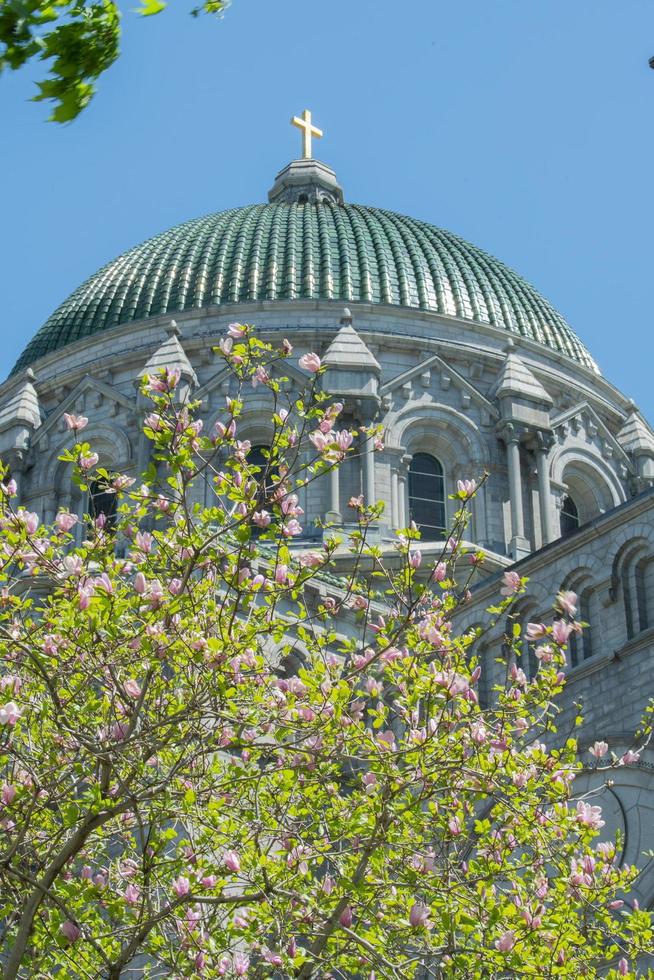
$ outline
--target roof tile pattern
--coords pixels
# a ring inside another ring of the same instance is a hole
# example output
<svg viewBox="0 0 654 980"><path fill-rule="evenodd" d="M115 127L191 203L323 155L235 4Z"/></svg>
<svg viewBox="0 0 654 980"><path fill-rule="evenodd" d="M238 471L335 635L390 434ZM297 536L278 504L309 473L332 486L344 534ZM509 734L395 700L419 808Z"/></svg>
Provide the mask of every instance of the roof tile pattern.
<svg viewBox="0 0 654 980"><path fill-rule="evenodd" d="M321 299L388 304L430 311L499 327L547 346L598 373L594 360L560 314L530 285L502 263L453 234L420 221L383 210L355 205L313 204L263 204L239 208L188 221L141 244L116 258L84 283L53 313L22 353L11 374L18 372L48 353L118 325L160 315L225 304L267 300Z"/></svg>

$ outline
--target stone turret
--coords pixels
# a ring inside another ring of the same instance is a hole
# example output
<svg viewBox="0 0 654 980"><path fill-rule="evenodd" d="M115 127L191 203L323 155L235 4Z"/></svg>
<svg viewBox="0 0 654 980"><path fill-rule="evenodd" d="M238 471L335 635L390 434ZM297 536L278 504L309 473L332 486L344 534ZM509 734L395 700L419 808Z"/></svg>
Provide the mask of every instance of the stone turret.
<svg viewBox="0 0 654 980"><path fill-rule="evenodd" d="M41 426L41 415L38 396L34 385L35 377L33 371L29 368L13 379L13 384L5 390L3 400L0 406L0 456L5 463L9 465L12 474L18 485L20 498L21 481L20 477L25 467L27 456L33 433Z"/></svg>
<svg viewBox="0 0 654 980"><path fill-rule="evenodd" d="M374 415L379 404L379 387L381 371L380 364L354 328L352 316L349 309L345 309L340 322L341 326L324 355L323 362L327 369L324 382L325 388L334 396L344 400L368 403L368 415L372 409Z"/></svg>

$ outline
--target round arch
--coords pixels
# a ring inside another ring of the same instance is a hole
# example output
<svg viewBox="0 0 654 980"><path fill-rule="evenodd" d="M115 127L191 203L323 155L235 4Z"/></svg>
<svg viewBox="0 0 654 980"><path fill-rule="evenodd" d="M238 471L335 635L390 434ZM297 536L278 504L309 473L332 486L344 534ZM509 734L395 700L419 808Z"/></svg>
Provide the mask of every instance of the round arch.
<svg viewBox="0 0 654 980"><path fill-rule="evenodd" d="M550 467L551 480L566 490L576 506L581 526L599 514L619 505L626 499L625 491L615 473L595 454L576 448L572 449L568 448L560 451L553 456Z"/></svg>

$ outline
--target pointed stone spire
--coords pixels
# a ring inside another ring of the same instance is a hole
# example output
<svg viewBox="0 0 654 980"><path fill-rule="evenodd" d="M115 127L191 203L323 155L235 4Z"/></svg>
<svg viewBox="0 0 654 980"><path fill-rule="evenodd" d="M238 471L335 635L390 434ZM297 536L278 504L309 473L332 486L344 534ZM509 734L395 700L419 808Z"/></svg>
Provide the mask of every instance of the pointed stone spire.
<svg viewBox="0 0 654 980"><path fill-rule="evenodd" d="M156 373L164 369L179 369L181 379L186 382L186 386L197 386L197 378L192 366L179 340L181 333L176 323L173 319L166 328L167 338L155 351L138 374L139 382L144 376Z"/></svg>
<svg viewBox="0 0 654 980"><path fill-rule="evenodd" d="M516 352L514 343L510 338L505 347L506 357L490 394L500 402L502 417L540 428L549 427L549 411L554 403L550 395Z"/></svg>
<svg viewBox="0 0 654 980"><path fill-rule="evenodd" d="M357 370L369 370L374 373L379 374L381 370L379 363L352 325L353 319L350 311L346 308L341 319L341 327L325 353L323 361L328 367L345 368Z"/></svg>
<svg viewBox="0 0 654 980"><path fill-rule="evenodd" d="M325 387L331 394L363 398L377 398L381 371L379 363L353 326L353 319L350 311L346 307L340 322L340 328L324 355L323 362L327 368Z"/></svg>
<svg viewBox="0 0 654 980"><path fill-rule="evenodd" d="M38 397L34 384L35 377L30 367L15 378L14 383L5 394L5 398L0 406L0 451L4 452L14 448L24 449L28 445L30 434L41 426L41 415Z"/></svg>

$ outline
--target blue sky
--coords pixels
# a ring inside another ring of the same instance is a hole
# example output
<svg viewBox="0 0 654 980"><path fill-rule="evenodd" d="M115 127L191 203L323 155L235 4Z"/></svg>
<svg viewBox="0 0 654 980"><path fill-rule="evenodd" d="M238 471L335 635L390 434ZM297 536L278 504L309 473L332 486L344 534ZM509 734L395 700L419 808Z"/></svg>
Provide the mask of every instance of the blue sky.
<svg viewBox="0 0 654 980"><path fill-rule="evenodd" d="M325 133L316 154L334 167L349 201L391 208L451 229L512 265L559 308L594 354L606 376L636 402L654 422L652 259L653 238L654 74L646 64L654 49L654 6L650 0L336 0L235 0L222 21L189 17L190 0L172 0L168 12L147 21L126 12L122 59L101 81L97 98L77 121L62 128L46 122L47 108L30 102L35 70L0 78L0 169L3 191L0 275L0 375L6 375L23 346L56 306L86 277L121 251L187 218L264 199L277 171L299 153L299 134L288 125L290 116L308 106Z"/></svg>

